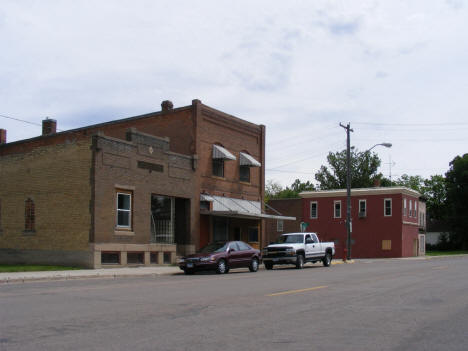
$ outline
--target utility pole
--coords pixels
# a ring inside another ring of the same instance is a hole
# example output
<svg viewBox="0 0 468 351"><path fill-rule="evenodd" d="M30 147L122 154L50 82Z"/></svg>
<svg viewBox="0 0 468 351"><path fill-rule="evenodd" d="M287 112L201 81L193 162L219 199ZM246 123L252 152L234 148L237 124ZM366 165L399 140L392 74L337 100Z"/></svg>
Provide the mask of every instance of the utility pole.
<svg viewBox="0 0 468 351"><path fill-rule="evenodd" d="M346 130L347 138L347 150L346 154L347 160L347 177L346 181L347 187L347 215L346 222L347 240L346 251L345 255L347 260L351 260L351 166L350 143L350 132L354 132L351 128L349 122L346 127L340 123L339 125Z"/></svg>

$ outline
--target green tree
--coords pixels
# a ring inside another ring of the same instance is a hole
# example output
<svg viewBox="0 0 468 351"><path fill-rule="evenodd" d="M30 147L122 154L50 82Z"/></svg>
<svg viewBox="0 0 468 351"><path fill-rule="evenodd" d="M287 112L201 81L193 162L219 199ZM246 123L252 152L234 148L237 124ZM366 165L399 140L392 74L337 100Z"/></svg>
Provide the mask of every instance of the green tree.
<svg viewBox="0 0 468 351"><path fill-rule="evenodd" d="M357 151L353 146L351 149L351 188L358 188L373 187L376 181L380 182L382 178L382 174L377 172L381 162L377 154L368 151L362 152ZM346 175L347 171L346 150L338 152L330 152L327 157L327 160L330 168L322 165L319 171L314 175L319 185L320 189L324 190L335 189L341 189L346 188Z"/></svg>
<svg viewBox="0 0 468 351"><path fill-rule="evenodd" d="M421 189L421 193L426 200L426 211L428 215L431 219L444 220L447 213L447 192L446 179L441 175L432 175L429 179L425 179L423 185Z"/></svg>
<svg viewBox="0 0 468 351"><path fill-rule="evenodd" d="M447 196L447 209L448 211L447 218L452 230L451 240L459 244L461 249L468 249L468 165L468 154L463 154L465 155L455 157L450 164L450 169L446 174Z"/></svg>
<svg viewBox="0 0 468 351"><path fill-rule="evenodd" d="M418 175L414 176L410 176L404 173L401 177L394 182L394 185L399 186L403 186L414 190L419 192L419 193L423 194L424 179L420 176Z"/></svg>
<svg viewBox="0 0 468 351"><path fill-rule="evenodd" d="M315 186L309 181L303 182L299 179L296 179L291 185L284 188L278 183L271 180L268 180L266 184L265 195L265 202L271 199L292 198L298 198L300 192L304 191L308 191L315 190Z"/></svg>

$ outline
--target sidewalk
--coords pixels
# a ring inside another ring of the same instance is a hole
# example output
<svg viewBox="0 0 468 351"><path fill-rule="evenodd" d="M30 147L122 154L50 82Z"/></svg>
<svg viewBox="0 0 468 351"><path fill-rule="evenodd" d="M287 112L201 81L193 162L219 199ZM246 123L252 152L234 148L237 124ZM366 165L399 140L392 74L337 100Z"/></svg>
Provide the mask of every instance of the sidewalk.
<svg viewBox="0 0 468 351"><path fill-rule="evenodd" d="M48 271L26 272L18 272L0 273L0 285L3 283L17 283L29 281L63 280L98 278L116 278L120 277L153 276L183 274L183 271L176 266L160 266L142 267L130 267L114 268L92 269L74 270L58 271ZM332 260L332 265L341 264L345 263L341 260ZM353 260L345 262L348 263L353 263L356 261Z"/></svg>
<svg viewBox="0 0 468 351"><path fill-rule="evenodd" d="M179 273L183 273L177 266L156 266L154 267L129 267L117 268L95 269L72 270L60 271L48 271L26 272L16 272L0 273L0 284L12 282L38 281L45 280L62 280L94 278L111 278L137 276L150 276L171 275Z"/></svg>

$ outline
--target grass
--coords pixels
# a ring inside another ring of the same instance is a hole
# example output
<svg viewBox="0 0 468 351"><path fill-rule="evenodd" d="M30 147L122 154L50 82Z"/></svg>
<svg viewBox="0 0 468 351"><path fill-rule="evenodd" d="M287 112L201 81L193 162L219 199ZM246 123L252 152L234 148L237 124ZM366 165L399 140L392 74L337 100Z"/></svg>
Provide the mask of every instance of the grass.
<svg viewBox="0 0 468 351"><path fill-rule="evenodd" d="M468 254L468 251L464 250L460 250L456 251L426 251L426 255L429 256L438 256L451 255L455 255Z"/></svg>
<svg viewBox="0 0 468 351"><path fill-rule="evenodd" d="M11 272L20 272L43 271L55 271L72 270L76 270L81 269L83 268L73 267L61 266L39 265L6 265L0 264L0 273Z"/></svg>

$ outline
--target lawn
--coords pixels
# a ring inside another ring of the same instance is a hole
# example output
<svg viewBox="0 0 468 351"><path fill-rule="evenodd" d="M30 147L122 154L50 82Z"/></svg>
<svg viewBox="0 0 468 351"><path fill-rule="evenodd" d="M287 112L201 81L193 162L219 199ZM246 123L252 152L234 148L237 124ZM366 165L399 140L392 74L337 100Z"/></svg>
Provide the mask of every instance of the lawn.
<svg viewBox="0 0 468 351"><path fill-rule="evenodd" d="M458 250L460 251L426 251L426 255L429 256L435 256L452 255L457 255L468 254L468 251Z"/></svg>
<svg viewBox="0 0 468 351"><path fill-rule="evenodd" d="M0 273L9 272L19 272L42 271L53 271L74 270L81 269L83 268L73 267L60 266L40 265L1 265L0 263Z"/></svg>

